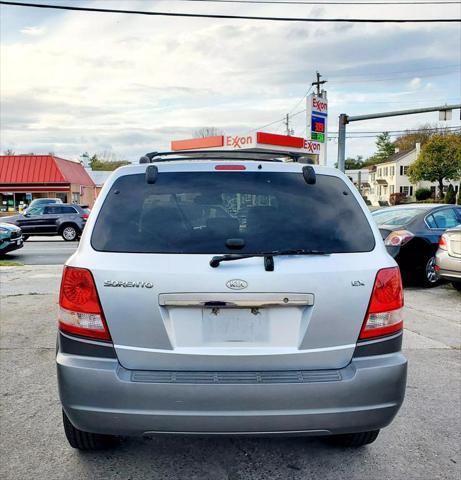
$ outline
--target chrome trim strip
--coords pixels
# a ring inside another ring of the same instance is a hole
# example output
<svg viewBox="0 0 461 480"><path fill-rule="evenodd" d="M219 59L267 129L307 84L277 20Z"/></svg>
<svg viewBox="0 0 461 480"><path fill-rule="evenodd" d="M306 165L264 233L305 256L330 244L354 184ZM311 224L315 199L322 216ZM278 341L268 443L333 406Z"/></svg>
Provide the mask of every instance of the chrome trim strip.
<svg viewBox="0 0 461 480"><path fill-rule="evenodd" d="M173 307L208 307L218 306L221 308L257 307L280 306L286 307L297 306L312 306L314 303L314 294L285 293L229 293L199 293L159 294L159 305Z"/></svg>

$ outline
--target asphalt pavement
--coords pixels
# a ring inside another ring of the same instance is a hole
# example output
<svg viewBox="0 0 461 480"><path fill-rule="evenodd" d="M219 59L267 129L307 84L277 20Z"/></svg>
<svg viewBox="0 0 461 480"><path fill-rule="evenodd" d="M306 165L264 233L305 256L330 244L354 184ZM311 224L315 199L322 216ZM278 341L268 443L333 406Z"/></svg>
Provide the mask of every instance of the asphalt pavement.
<svg viewBox="0 0 461 480"><path fill-rule="evenodd" d="M24 244L22 248L11 252L6 255L5 259L22 263L26 265L61 265L74 253L78 246L78 241L66 242L60 237L36 237L30 237Z"/></svg>
<svg viewBox="0 0 461 480"><path fill-rule="evenodd" d="M164 436L126 439L117 449L93 453L79 453L68 445L63 433L54 366L58 290L62 266L1 267L0 293L1 319L0 344L1 394L0 401L0 478L7 480L28 479L88 479L255 480L290 479L355 480L453 480L461 478L461 349L461 295L448 285L429 290L406 289L404 352L409 360L408 384L404 405L392 424L383 430L374 444L357 450L328 447L317 438L206 438Z"/></svg>

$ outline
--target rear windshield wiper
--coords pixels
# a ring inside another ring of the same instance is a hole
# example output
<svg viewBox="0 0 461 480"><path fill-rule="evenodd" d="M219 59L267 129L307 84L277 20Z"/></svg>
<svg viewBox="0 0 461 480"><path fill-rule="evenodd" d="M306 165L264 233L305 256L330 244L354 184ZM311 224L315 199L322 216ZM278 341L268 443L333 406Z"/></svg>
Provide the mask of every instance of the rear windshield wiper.
<svg viewBox="0 0 461 480"><path fill-rule="evenodd" d="M264 265L266 271L274 271L274 263L273 258L274 256L291 255L326 255L329 253L317 250L297 249L287 249L285 250L280 250L276 251L264 252L252 254L227 254L219 256L214 256L210 261L210 266L214 268L218 267L221 262L226 261L240 260L241 259L256 257L264 257Z"/></svg>

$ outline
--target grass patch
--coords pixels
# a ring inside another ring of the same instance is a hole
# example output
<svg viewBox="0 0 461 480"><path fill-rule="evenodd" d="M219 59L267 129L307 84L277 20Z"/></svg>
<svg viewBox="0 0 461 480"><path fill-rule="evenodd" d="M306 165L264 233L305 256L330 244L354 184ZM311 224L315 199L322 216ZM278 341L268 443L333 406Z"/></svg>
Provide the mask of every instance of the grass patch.
<svg viewBox="0 0 461 480"><path fill-rule="evenodd" d="M23 264L19 262L7 260L0 259L0 267L5 266L23 266Z"/></svg>

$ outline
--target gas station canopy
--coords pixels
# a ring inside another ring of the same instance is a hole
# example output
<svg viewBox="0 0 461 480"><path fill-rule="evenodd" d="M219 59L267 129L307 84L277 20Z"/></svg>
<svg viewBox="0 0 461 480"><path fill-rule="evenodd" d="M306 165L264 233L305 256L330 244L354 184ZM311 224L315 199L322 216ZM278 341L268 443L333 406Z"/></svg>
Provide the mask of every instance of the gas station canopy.
<svg viewBox="0 0 461 480"><path fill-rule="evenodd" d="M242 135L222 135L207 137L171 141L171 151L202 151L211 150L250 151L255 152L274 151L299 153L301 156L306 155L319 155L321 147L319 142L308 140L301 137L288 136L262 132L255 132Z"/></svg>

